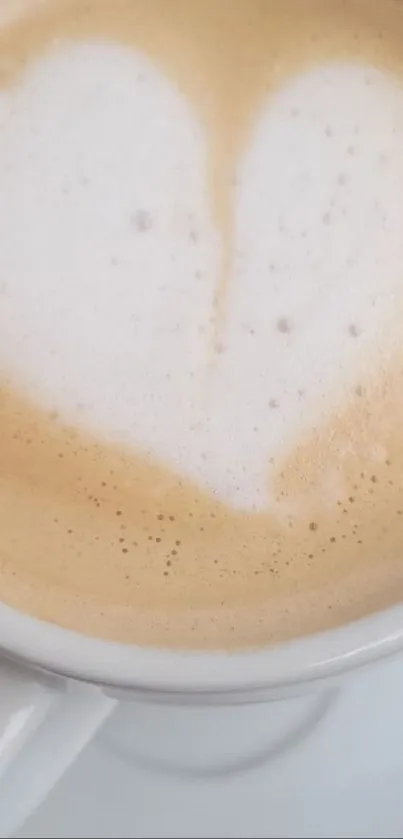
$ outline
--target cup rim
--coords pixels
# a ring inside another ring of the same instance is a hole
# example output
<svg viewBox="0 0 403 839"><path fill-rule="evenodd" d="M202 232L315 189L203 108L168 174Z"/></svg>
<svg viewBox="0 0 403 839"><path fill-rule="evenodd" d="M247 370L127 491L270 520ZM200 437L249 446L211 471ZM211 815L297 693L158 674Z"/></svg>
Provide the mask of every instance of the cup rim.
<svg viewBox="0 0 403 839"><path fill-rule="evenodd" d="M141 691L190 694L259 692L303 683L336 675L397 651L403 646L403 603L341 627L262 649L237 652L200 652L180 650L171 651L152 648L144 648L91 638L20 613L4 604L0 604L0 646L4 654L30 665L65 676L100 685Z"/></svg>

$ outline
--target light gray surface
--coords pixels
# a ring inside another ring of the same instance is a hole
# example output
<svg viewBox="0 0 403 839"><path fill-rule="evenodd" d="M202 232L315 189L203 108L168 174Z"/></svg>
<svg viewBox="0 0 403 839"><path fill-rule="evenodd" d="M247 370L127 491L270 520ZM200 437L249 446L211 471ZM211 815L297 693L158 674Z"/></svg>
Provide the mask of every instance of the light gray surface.
<svg viewBox="0 0 403 839"><path fill-rule="evenodd" d="M199 766L215 762L226 750L237 757L260 744L266 735L265 719L270 720L270 708L206 710L202 719L199 709L169 709L125 704L116 711L96 740L86 750L35 815L31 817L17 837L123 837L218 837L345 837L397 837L403 834L403 660L394 659L361 672L347 684L326 717L320 720L312 733L292 749L262 766L224 778L181 777L149 768L159 759L185 764L192 760Z"/></svg>

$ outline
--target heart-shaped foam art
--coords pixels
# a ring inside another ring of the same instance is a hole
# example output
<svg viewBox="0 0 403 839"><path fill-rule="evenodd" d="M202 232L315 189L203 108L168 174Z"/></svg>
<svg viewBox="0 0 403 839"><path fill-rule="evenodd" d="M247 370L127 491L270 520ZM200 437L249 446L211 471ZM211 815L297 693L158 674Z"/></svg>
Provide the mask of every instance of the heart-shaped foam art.
<svg viewBox="0 0 403 839"><path fill-rule="evenodd" d="M263 102L238 166L230 271L221 295L219 320L215 316L222 244L211 211L207 174L208 137L189 103L157 67L141 54L108 43L64 44L51 49L0 96L0 275L1 279L0 352L3 374L38 404L104 440L117 441L159 459L230 504L247 509L263 508L271 503L270 472L276 459L289 453L306 431L343 404L362 373L381 364L396 336L396 311L403 259L403 89L396 79L367 66L330 64L301 73Z"/></svg>

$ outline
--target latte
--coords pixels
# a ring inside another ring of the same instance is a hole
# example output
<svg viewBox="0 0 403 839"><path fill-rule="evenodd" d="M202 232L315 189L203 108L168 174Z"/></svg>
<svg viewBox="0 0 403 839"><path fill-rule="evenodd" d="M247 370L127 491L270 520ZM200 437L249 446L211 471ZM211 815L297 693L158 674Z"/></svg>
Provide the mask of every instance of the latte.
<svg viewBox="0 0 403 839"><path fill-rule="evenodd" d="M403 590L403 339L403 5L391 0L44 0L2 5L0 50L0 597L17 609L83 633L126 642L173 647L224 648L258 646L339 624L400 600Z"/></svg>

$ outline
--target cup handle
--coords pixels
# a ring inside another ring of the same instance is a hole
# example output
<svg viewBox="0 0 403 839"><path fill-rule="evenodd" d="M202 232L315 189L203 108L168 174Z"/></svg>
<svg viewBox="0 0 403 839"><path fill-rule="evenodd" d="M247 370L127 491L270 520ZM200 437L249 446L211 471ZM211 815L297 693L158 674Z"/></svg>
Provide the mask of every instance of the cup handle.
<svg viewBox="0 0 403 839"><path fill-rule="evenodd" d="M117 700L108 697L97 687L83 686L56 678L37 675L4 661L0 661L0 837L6 837L14 832L43 800L75 759L116 705Z"/></svg>

